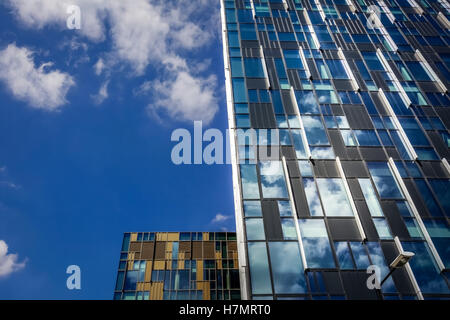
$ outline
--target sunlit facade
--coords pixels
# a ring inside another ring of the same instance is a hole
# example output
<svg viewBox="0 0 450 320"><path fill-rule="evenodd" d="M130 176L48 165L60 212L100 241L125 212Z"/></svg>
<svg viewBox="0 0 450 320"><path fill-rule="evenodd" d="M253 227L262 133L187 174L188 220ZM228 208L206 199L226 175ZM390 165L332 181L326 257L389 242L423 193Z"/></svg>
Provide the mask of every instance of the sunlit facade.
<svg viewBox="0 0 450 320"><path fill-rule="evenodd" d="M114 300L240 300L240 290L236 234L232 232L136 232L124 234L114 295Z"/></svg>
<svg viewBox="0 0 450 320"><path fill-rule="evenodd" d="M450 82L450 30L448 1L423 0L221 0L225 78L231 143L241 293L242 299L450 299L449 281L450 255L450 165L450 99L448 93ZM378 290L369 288L367 268L373 264L379 268L382 280L388 273L390 264L402 250L416 253L408 265L395 271Z"/></svg>

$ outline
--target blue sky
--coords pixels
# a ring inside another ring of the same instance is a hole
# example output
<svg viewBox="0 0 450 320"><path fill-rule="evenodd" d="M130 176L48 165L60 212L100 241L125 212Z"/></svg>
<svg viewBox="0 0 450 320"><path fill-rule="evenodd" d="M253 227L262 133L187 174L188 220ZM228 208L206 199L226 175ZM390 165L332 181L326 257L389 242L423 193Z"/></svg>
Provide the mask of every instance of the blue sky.
<svg viewBox="0 0 450 320"><path fill-rule="evenodd" d="M231 167L226 165L175 165L170 161L171 150L175 143L170 141L171 132L177 128L193 129L193 120L202 120L205 128L212 127L224 131L227 126L221 41L219 29L219 4L210 0L187 1L160 2L152 0L115 1L60 0L6 0L0 6L0 299L112 299L123 231L172 231L234 230ZM81 7L82 30L68 30L66 26L66 8L68 4L77 4ZM82 276L82 290L67 290L65 269L72 264L80 265Z"/></svg>

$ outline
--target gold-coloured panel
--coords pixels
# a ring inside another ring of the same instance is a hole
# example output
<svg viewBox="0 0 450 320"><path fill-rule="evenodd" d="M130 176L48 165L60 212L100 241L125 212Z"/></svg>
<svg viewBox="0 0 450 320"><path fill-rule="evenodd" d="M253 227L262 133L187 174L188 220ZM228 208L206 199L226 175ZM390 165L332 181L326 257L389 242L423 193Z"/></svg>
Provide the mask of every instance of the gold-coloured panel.
<svg viewBox="0 0 450 320"><path fill-rule="evenodd" d="M203 280L203 260L197 260L197 280L199 281Z"/></svg>
<svg viewBox="0 0 450 320"><path fill-rule="evenodd" d="M152 261L146 261L146 267L145 278L145 282L149 282L151 281L152 265ZM146 291L148 291L147 289Z"/></svg>
<svg viewBox="0 0 450 320"><path fill-rule="evenodd" d="M137 241L137 233L131 233L130 237L130 241Z"/></svg>
<svg viewBox="0 0 450 320"><path fill-rule="evenodd" d="M159 241L167 241L167 233L165 232L158 232L156 235L156 240Z"/></svg>
<svg viewBox="0 0 450 320"><path fill-rule="evenodd" d="M179 241L179 233L177 232L169 232L167 236L167 241Z"/></svg>
<svg viewBox="0 0 450 320"><path fill-rule="evenodd" d="M165 261L161 260L156 260L158 261L154 261L153 269L156 270L164 270L165 268Z"/></svg>

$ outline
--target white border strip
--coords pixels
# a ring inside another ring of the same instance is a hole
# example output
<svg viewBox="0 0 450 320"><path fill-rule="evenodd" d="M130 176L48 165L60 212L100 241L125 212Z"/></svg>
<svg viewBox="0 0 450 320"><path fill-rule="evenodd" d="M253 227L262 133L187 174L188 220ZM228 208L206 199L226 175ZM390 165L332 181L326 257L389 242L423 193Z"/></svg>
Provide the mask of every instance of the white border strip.
<svg viewBox="0 0 450 320"><path fill-rule="evenodd" d="M434 71L430 65L422 54L419 49L416 49L415 54L417 58L418 58L425 68L431 75L434 81L436 81L443 92L444 93L446 93L448 90L446 86L445 85Z"/></svg>
<svg viewBox="0 0 450 320"><path fill-rule="evenodd" d="M411 267L408 262L404 266L411 281L416 294L419 300L424 300L421 290L417 282L414 274ZM394 238L394 242L399 253L399 254L404 252L403 248L400 241L398 237L397 236Z"/></svg>
<svg viewBox="0 0 450 320"><path fill-rule="evenodd" d="M392 157L389 157L389 165L408 203L412 210L418 224L426 241L427 242L441 272L445 269L445 267L438 253L426 228L416 207L407 189Z"/></svg>
<svg viewBox="0 0 450 320"><path fill-rule="evenodd" d="M284 172L285 177L288 190L289 197L292 211L295 223L295 227L297 232L298 240L300 248L301 257L304 269L306 271L308 267L307 266L306 256L305 253L299 225L297 213L295 203L293 196L292 188L289 176L289 174L286 161L284 156L283 155L282 160Z"/></svg>
<svg viewBox="0 0 450 320"><path fill-rule="evenodd" d="M297 102L294 91L293 87L291 85L290 90L290 95L292 102L295 107L300 126L300 130L302 138L302 141L304 145L305 150L307 154L308 159L312 159L312 156L307 138L306 133L301 116Z"/></svg>
<svg viewBox="0 0 450 320"><path fill-rule="evenodd" d="M383 101L391 116L393 121L399 132L402 140L409 154L413 160L417 160L418 156L409 140L400 123L387 98L384 93L384 92L380 87L379 89L379 93Z"/></svg>
<svg viewBox="0 0 450 320"><path fill-rule="evenodd" d="M352 196L344 171L339 157L336 157L336 163L342 180L351 206L356 222L359 231L363 242L367 240L361 221Z"/></svg>
<svg viewBox="0 0 450 320"><path fill-rule="evenodd" d="M239 174L239 169L236 150L235 129L234 113L231 83L231 71L229 61L226 24L224 2L220 0L221 6L222 38L223 44L223 53L225 72L226 97L230 140L230 148L232 171L233 189L235 209L235 215L236 231L238 247L238 253L240 281L241 296L242 300L249 300L249 293L247 253L247 249L245 239L243 221L243 209L241 199L241 194Z"/></svg>

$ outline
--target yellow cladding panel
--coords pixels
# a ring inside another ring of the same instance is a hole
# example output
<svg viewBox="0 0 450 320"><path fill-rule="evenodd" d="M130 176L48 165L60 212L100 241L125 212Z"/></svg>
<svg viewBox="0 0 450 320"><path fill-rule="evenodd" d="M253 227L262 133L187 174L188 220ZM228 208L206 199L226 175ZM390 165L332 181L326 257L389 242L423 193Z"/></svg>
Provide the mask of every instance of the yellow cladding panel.
<svg viewBox="0 0 450 320"><path fill-rule="evenodd" d="M137 233L131 233L130 239L130 243L132 241L137 241Z"/></svg>
<svg viewBox="0 0 450 320"><path fill-rule="evenodd" d="M179 252L178 256L178 260L184 260L185 258L185 252Z"/></svg>
<svg viewBox="0 0 450 320"><path fill-rule="evenodd" d="M127 260L134 260L135 256L135 253L133 252L129 252L128 255Z"/></svg>
<svg viewBox="0 0 450 320"><path fill-rule="evenodd" d="M150 291L151 289L151 283L144 283L143 291Z"/></svg>
<svg viewBox="0 0 450 320"><path fill-rule="evenodd" d="M197 280L199 281L203 280L203 260L197 260Z"/></svg>
<svg viewBox="0 0 450 320"><path fill-rule="evenodd" d="M129 270L133 270L134 261L132 260L130 260L126 263L128 263L128 265L127 269Z"/></svg>
<svg viewBox="0 0 450 320"><path fill-rule="evenodd" d="M171 270L172 268L172 261L171 260L167 260L166 263L166 270Z"/></svg>
<svg viewBox="0 0 450 320"><path fill-rule="evenodd" d="M183 260L178 260L178 269L184 269L185 267L185 261Z"/></svg>
<svg viewBox="0 0 450 320"><path fill-rule="evenodd" d="M166 260L170 260L172 256L172 253L168 252L165 253L165 258Z"/></svg>
<svg viewBox="0 0 450 320"><path fill-rule="evenodd" d="M215 258L218 259L222 259L222 256L220 250L218 253L216 250L215 254Z"/></svg>
<svg viewBox="0 0 450 320"><path fill-rule="evenodd" d="M165 261L159 260L158 261L154 261L154 264L153 269L156 270L164 270L165 268Z"/></svg>
<svg viewBox="0 0 450 320"><path fill-rule="evenodd" d="M169 231L167 240L170 241L179 241L179 233L177 232L170 232Z"/></svg>
<svg viewBox="0 0 450 320"><path fill-rule="evenodd" d="M167 242L166 245L166 252L172 252L173 248L173 242Z"/></svg>
<svg viewBox="0 0 450 320"><path fill-rule="evenodd" d="M203 232L203 241L209 241L209 233L207 232Z"/></svg>
<svg viewBox="0 0 450 320"><path fill-rule="evenodd" d="M163 283L161 282L155 282L151 284L150 295L150 300L162 300L163 298Z"/></svg>
<svg viewBox="0 0 450 320"><path fill-rule="evenodd" d="M210 285L209 281L197 281L197 290L202 290L203 292L203 300L210 300Z"/></svg>
<svg viewBox="0 0 450 320"><path fill-rule="evenodd" d="M146 261L146 267L145 278L145 282L149 282L151 281L152 265L152 261ZM146 288L145 291L148 291Z"/></svg>
<svg viewBox="0 0 450 320"><path fill-rule="evenodd" d="M142 282L138 282L136 286L136 291L144 291L144 283Z"/></svg>
<svg viewBox="0 0 450 320"><path fill-rule="evenodd" d="M223 260L217 260L217 267L218 269L222 269L223 268L222 261Z"/></svg>
<svg viewBox="0 0 450 320"><path fill-rule="evenodd" d="M156 235L156 240L159 241L167 241L167 233L163 232L158 232Z"/></svg>

